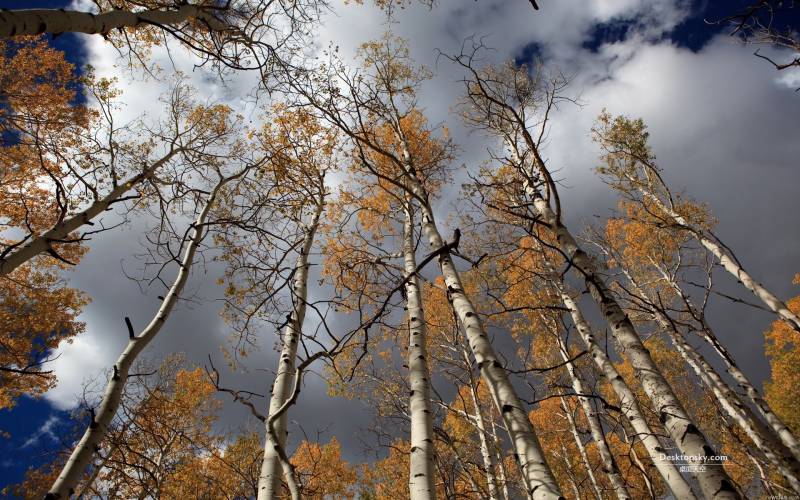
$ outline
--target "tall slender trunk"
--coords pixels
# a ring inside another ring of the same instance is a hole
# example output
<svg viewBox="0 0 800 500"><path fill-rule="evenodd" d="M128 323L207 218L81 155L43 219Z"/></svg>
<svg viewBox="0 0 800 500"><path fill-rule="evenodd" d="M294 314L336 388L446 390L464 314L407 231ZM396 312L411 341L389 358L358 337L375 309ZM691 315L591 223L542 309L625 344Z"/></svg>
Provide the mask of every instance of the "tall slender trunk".
<svg viewBox="0 0 800 500"><path fill-rule="evenodd" d="M99 448L120 405L130 368L138 356L160 331L175 305L187 281L196 251L204 236L204 223L223 185L239 176L234 176L222 180L216 185L192 226L193 235L187 245L175 280L165 296L155 316L143 331L137 336L131 337L126 348L120 356L114 366L113 374L106 386L103 398L97 410L93 412L92 420L46 496L47 499L67 499L72 495L84 471L93 458L95 450Z"/></svg>
<svg viewBox="0 0 800 500"><path fill-rule="evenodd" d="M630 320L609 289L604 277L599 274L593 260L580 246L557 214L553 211L549 199L545 199L530 180L537 177L536 173L524 165L512 143L510 145L526 194L532 202L537 215L555 236L558 247L570 265L584 282L601 313L612 334L624 351L633 368L645 394L650 400L660 420L682 454L712 465L706 471L693 474L705 496L715 500L740 498L731 480L718 461L709 460L717 454L685 410L667 381L654 362ZM522 124L525 141L533 153L535 166L545 179L551 179L532 138ZM548 184L555 193L555 186L549 180Z"/></svg>
<svg viewBox="0 0 800 500"><path fill-rule="evenodd" d="M768 403L734 361L727 349L722 346L711 331L707 329L700 333L714 348L718 352L725 363L728 372L736 382L745 392L749 400L753 402L757 410L783 445L790 451L795 463L800 460L800 443L788 427L771 409Z"/></svg>
<svg viewBox="0 0 800 500"><path fill-rule="evenodd" d="M409 480L410 496L412 500L434 500L436 496L434 461L433 422L430 401L430 377L427 361L427 330L415 256L414 221L414 208L412 198L407 195L404 208L405 216L403 235L404 239L403 248L405 277L406 281L405 287L407 300L409 339L408 358L410 395L409 400L409 407L411 423L411 439Z"/></svg>
<svg viewBox="0 0 800 500"><path fill-rule="evenodd" d="M709 364L701 353L696 350L674 326L669 317L658 308L652 308L652 316L669 337L678 352L705 385L712 391L724 410L745 433L774 466L778 468L796 493L800 494L800 464L790 451L771 430L766 428L752 412L750 408L742 402L739 396L722 379L713 367ZM652 300L627 269L623 268L623 272L637 294L641 295L647 301ZM664 277L670 281L664 272Z"/></svg>
<svg viewBox="0 0 800 500"><path fill-rule="evenodd" d="M455 266L449 251L442 251L438 257L439 266L447 288L448 300L462 325L469 345L481 374L497 406L509 435L522 470L523 483L527 493L537 500L560 498L559 488L546 461L527 413L497 356L473 304L464 291L459 272ZM445 242L438 229L427 192L417 178L411 167L411 159L407 145L403 140L403 157L406 164L406 181L412 193L420 202L422 214L422 230L432 250L446 249Z"/></svg>
<svg viewBox="0 0 800 500"><path fill-rule="evenodd" d="M473 416L478 433L482 458L484 465L488 491L490 500L498 500L498 491L497 478L495 474L496 466L496 462L495 455L490 447L489 437L485 422L485 418L480 404L475 381L470 370L470 394L475 411ZM462 354L467 367L469 367L469 355L465 345L462 349Z"/></svg>
<svg viewBox="0 0 800 500"><path fill-rule="evenodd" d="M587 472L588 478L597 499L602 500L602 493L596 478L584 444L577 427L574 416L571 409L562 395L559 399L575 443L582 461Z"/></svg>
<svg viewBox="0 0 800 500"><path fill-rule="evenodd" d="M501 489L504 500L511 500L511 495L508 486L508 475L506 470L505 461L503 460L501 444L498 437L496 427L493 416L490 415L489 418L491 431L490 435L492 439L493 447L492 451L495 461L498 465L498 474L497 478L501 485Z"/></svg>
<svg viewBox="0 0 800 500"><path fill-rule="evenodd" d="M98 14L60 9L34 9L0 10L0 36L7 37L49 33L56 34L70 32L90 34L105 34L114 29L133 28L142 25L173 26L186 23L193 19L202 20L202 25L211 30L218 31L230 30L231 26L219 20L208 11L195 5L184 4L173 10L162 9L137 11L115 10Z"/></svg>
<svg viewBox="0 0 800 500"><path fill-rule="evenodd" d="M603 470L607 475L614 491L619 499L630 499L630 495L606 440L599 417L593 410L590 399L585 396L578 396L578 400L587 419L592 437L597 446L599 456L603 465ZM559 350L565 362L575 393L581 395L588 394L587 390L573 363L569 362L570 358L569 353L563 339L558 336Z"/></svg>
<svg viewBox="0 0 800 500"><path fill-rule="evenodd" d="M794 329L800 332L800 317L789 309L785 303L759 283L747 272L729 250L714 237L710 236L707 232L688 223L685 218L671 208L665 205L659 197L645 189L639 188L640 193L655 204L679 225L689 230L708 251L717 258L722 267L738 280L771 310L788 323Z"/></svg>
<svg viewBox="0 0 800 500"><path fill-rule="evenodd" d="M627 315L613 296L602 276L598 274L594 263L551 209L549 203L540 196L535 196L533 202L538 214L555 235L560 249L585 283L601 312L612 333L623 349L654 408L682 455L687 455L712 466L694 475L706 497L717 500L740 498L732 482L717 460L710 460L716 454L713 448L693 422L653 360Z"/></svg>
<svg viewBox="0 0 800 500"><path fill-rule="evenodd" d="M800 494L800 483L798 479L798 465L786 448L756 419L747 406L743 404L736 394L720 377L699 352L679 334L673 332L669 337L679 353L700 379L703 384L710 388L722 408L753 442L756 446L781 473L796 493ZM783 457L777 454L784 450Z"/></svg>
<svg viewBox="0 0 800 500"><path fill-rule="evenodd" d="M655 433L651 430L633 393L605 352L596 341L594 334L574 299L562 289L560 284L556 283L563 303L568 310L579 334L588 349L593 360L599 371L609 383L620 401L620 409L632 427L636 436L642 443L656 468L667 486L675 497L681 499L697 499L689 485L675 466L670 461L659 459L665 451Z"/></svg>
<svg viewBox="0 0 800 500"><path fill-rule="evenodd" d="M764 419L774 434L783 445L783 447L779 446L775 449L787 448L791 454L794 460L787 459L787 465L793 470L800 466L800 443L788 427L772 410L767 402L740 368L729 351L719 340L702 315L698 313L692 301L677 284L661 269L662 275L690 309L693 316L701 318L702 328L697 332L717 353L723 361L728 372L739 386L744 390L747 397L755 406L759 413ZM628 280L633 282L629 275ZM797 466L789 462L794 462Z"/></svg>
<svg viewBox="0 0 800 500"><path fill-rule="evenodd" d="M641 460L634 446L635 444L635 439L629 438L628 430L626 425L624 422L620 427L622 434L622 441L629 445L629 456L632 462L640 472L644 481L649 495L652 500L655 500L656 496L654 486L651 478L647 471L645 464Z"/></svg>
<svg viewBox="0 0 800 500"><path fill-rule="evenodd" d="M278 368L272 388L269 410L269 416L276 414L290 396L293 388L294 382L297 352L306 311L308 271L308 257L313 245L324 207L324 197L321 195L317 203L313 218L305 234L302 247L297 258L291 290L293 309L289 319L284 329ZM279 449L285 450L288 424L288 411L284 411L273 424L278 443L274 442L268 427L265 434L264 452L258 481L257 500L272 500L278 497L281 485L280 476L283 468L280 459ZM287 475L291 471L282 471Z"/></svg>
<svg viewBox="0 0 800 500"><path fill-rule="evenodd" d="M581 500L581 497L578 483L573 473L575 469L569 458L568 452L563 442L561 442L560 445L564 462L566 466L566 474L571 485L575 496L576 500Z"/></svg>
<svg viewBox="0 0 800 500"><path fill-rule="evenodd" d="M61 220L46 232L34 238L28 243L8 254L0 256L0 276L5 276L35 256L53 249L52 245L65 240L74 231L85 225L90 224L94 218L108 209L114 202L118 200L134 186L138 184L170 160L173 156L182 150L175 149L170 151L163 157L138 174L118 185L102 198L96 200L87 208L71 217Z"/></svg>

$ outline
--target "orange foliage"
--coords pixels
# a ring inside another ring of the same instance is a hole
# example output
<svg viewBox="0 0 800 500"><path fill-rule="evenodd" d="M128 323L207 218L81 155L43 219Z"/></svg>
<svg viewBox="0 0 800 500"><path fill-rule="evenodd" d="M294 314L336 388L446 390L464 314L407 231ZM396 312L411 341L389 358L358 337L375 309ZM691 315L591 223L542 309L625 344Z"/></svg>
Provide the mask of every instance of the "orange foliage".
<svg viewBox="0 0 800 500"><path fill-rule="evenodd" d="M795 435L800 434L800 386L800 352L797 341L797 332L789 327L786 322L778 320L772 323L771 327L765 332L766 350L771 369L771 376L769 381L765 383L766 399L772 409L792 431ZM787 304L790 310L796 313L800 313L800 295L789 300ZM800 273L794 279L794 284L800 284Z"/></svg>
<svg viewBox="0 0 800 500"><path fill-rule="evenodd" d="M0 410L14 406L15 400L23 394L40 395L56 383L53 373L43 373L39 363L47 357L49 351L56 348L61 341L69 341L84 330L84 324L75 319L88 300L84 294L65 285L58 275L56 267L37 266L41 259L36 259L19 268L9 276L0 279Z"/></svg>
<svg viewBox="0 0 800 500"><path fill-rule="evenodd" d="M327 444L322 445L305 441L300 444L291 459L301 484L301 497L316 500L328 499L332 500L351 499L355 497L355 485L358 479L356 471L353 467L341 458L341 446L334 436Z"/></svg>
<svg viewBox="0 0 800 500"><path fill-rule="evenodd" d="M409 498L408 472L410 465L409 455L407 451L410 447L410 443L400 440L395 440L389 448L388 456L371 464L363 466L361 489L359 493L360 498L372 500L405 500Z"/></svg>
<svg viewBox="0 0 800 500"><path fill-rule="evenodd" d="M124 413L130 418L121 427L110 432L107 439L110 448L109 463L112 467L103 470L98 480L124 497L137 496L141 491L162 492L171 498L181 498L182 487L192 487L177 480L185 473L177 466L188 460L192 460L198 453L218 445L219 438L211 432L213 424L216 420L219 401L213 398L215 389L208 380L205 372L199 368L190 371L176 370L177 360L173 357L165 360L159 368L155 387L145 386L141 388L145 393L136 401L129 401L124 404ZM174 489L177 496L169 494Z"/></svg>

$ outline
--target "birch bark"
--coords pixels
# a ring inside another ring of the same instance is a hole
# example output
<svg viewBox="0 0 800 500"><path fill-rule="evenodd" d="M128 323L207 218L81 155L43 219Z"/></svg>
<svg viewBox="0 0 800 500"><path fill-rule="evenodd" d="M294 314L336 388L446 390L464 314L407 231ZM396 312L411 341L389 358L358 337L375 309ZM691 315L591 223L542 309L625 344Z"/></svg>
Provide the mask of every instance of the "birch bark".
<svg viewBox="0 0 800 500"><path fill-rule="evenodd" d="M430 400L430 377L427 361L427 330L421 293L417 271L417 264L415 254L414 227L414 206L410 196L406 196L404 209L405 217L403 235L404 239L403 246L406 296L407 300L409 340L408 357L410 395L409 406L411 425L410 471L409 478L410 495L412 500L435 500L436 496L434 461L433 424Z"/></svg>
<svg viewBox="0 0 800 500"><path fill-rule="evenodd" d="M313 245L324 207L324 194L317 201L315 212L306 232L301 250L297 258L293 283L291 288L293 308L290 318L283 332L282 345L277 373L273 384L269 410L269 416L276 414L292 393L296 369L296 357L306 311L308 271L308 257ZM288 411L284 411L273 424L277 443L267 427L265 435L264 453L258 481L257 500L272 500L278 497L281 484L280 479L282 471L279 449L285 450L288 424ZM290 470L283 473L290 474Z"/></svg>
<svg viewBox="0 0 800 500"><path fill-rule="evenodd" d="M603 349L598 345L591 329L574 299L562 289L560 289L561 298L565 306L569 311L578 332L589 351L599 372L605 377L618 397L623 415L627 418L636 435L640 439L659 473L667 486L676 498L685 499L696 499L692 489L674 465L667 461L659 458L665 451L657 436L650 428L636 400L634 393L626 383Z"/></svg>
<svg viewBox="0 0 800 500"><path fill-rule="evenodd" d="M571 409L562 395L559 399L571 432L580 456L597 499L602 500L602 493L597 481L583 441L578 431L574 416Z"/></svg>
<svg viewBox="0 0 800 500"><path fill-rule="evenodd" d="M602 314L612 333L624 350L642 384L642 388L652 403L661 420L681 454L711 465L705 472L699 472L694 475L705 497L716 499L735 499L740 498L730 479L717 461L711 459L715 452L689 416L654 362L628 317L610 292L603 277L598 275L594 264L587 253L578 245L574 238L541 196L536 196L533 201L535 207L542 220L554 233L561 251L583 279L590 293L600 308Z"/></svg>
<svg viewBox="0 0 800 500"><path fill-rule="evenodd" d="M706 249L717 258L723 268L731 274L767 306L771 310L788 323L800 333L800 317L789 309L787 305L753 278L742 266L735 257L714 238L709 236L706 232L689 224L683 216L664 204L658 196L640 187L639 190L645 198L653 202L678 225L689 230Z"/></svg>
<svg viewBox="0 0 800 500"><path fill-rule="evenodd" d="M711 389L723 408L773 465L777 467L795 492L800 494L800 464L790 449L781 442L779 432L774 433L765 427L732 389L722 379L716 371L696 349L674 327L669 317L661 309L653 308L652 316L669 337L679 353L704 384ZM728 367L729 371L738 382L740 377L744 379L744 383L739 382L760 410L760 405L753 398L747 388L755 390L721 344L715 341L712 345L719 346L718 352ZM651 299L628 270L623 267L622 271L637 293L650 302ZM692 307L691 301L661 268L662 275L686 302L688 306ZM772 415L768 405L764 402L767 412ZM707 331L700 335L708 335ZM779 424L783 424L775 417Z"/></svg>
<svg viewBox="0 0 800 500"><path fill-rule="evenodd" d="M477 392L473 383L471 384L470 393L475 410L474 417L476 428L478 432L482 458L484 466L490 500L498 500L499 497L498 492L497 478L495 474L496 466L496 462L495 455L490 448L489 437L482 408L480 406Z"/></svg>
<svg viewBox="0 0 800 500"><path fill-rule="evenodd" d="M755 417L731 389L699 353L681 335L672 333L670 337L677 350L704 384L711 389L721 406L766 457L781 473L790 485L793 491L800 496L800 482L797 477L800 472L800 466L787 450L783 457L776 454L785 448Z"/></svg>
<svg viewBox="0 0 800 500"><path fill-rule="evenodd" d="M589 393L583 383L572 362L568 362L570 357L563 339L558 337L559 349L565 362L575 394L579 394L578 399L588 423L592 437L597 446L599 456L603 464L603 470L608 476L617 497L621 499L631 499L630 495L605 438L601 423L596 413L593 409L589 398L581 395Z"/></svg>
<svg viewBox="0 0 800 500"><path fill-rule="evenodd" d="M187 281L196 251L204 236L204 225L211 209L222 187L242 174L222 179L212 191L192 226L192 235L179 264L179 270L175 280L165 296L162 303L155 316L143 331L130 339L126 348L115 363L113 375L106 386L103 398L90 423L45 498L50 499L67 499L73 494L82 474L93 458L95 450L99 448L119 407L130 368L138 356L160 331L175 305Z"/></svg>
<svg viewBox="0 0 800 500"><path fill-rule="evenodd" d="M46 232L35 238L9 255L0 257L0 276L7 275L32 258L51 249L53 244L62 241L67 238L69 234L83 226L91 223L94 218L108 209L115 201L119 199L134 186L141 182L166 163L174 156L183 150L176 148L157 161L140 173L117 186L104 197L95 201L87 208L71 217L59 222Z"/></svg>
<svg viewBox="0 0 800 500"><path fill-rule="evenodd" d="M702 315L696 309L691 299L684 292L662 269L662 274L670 285L686 304L693 316L701 318L701 329L698 333L717 353L723 361L728 372L739 386L744 390L748 398L755 406L759 413L767 423L769 427L782 444L778 449L785 447L790 451L793 459L786 462L790 469L795 469L795 465L790 463L790 461L800 465L800 443L788 427L771 409L769 405L738 365L731 354L719 340ZM634 281L628 276L629 281Z"/></svg>
<svg viewBox="0 0 800 500"><path fill-rule="evenodd" d="M199 6L185 4L173 10L146 10L135 12L124 10L115 10L98 14L60 9L38 9L0 10L0 36L7 37L51 33L56 34L70 32L90 34L104 34L114 29L136 27L142 25L175 25L198 19L211 30L218 31L230 30L231 26L221 21Z"/></svg>
<svg viewBox="0 0 800 500"><path fill-rule="evenodd" d="M491 393L511 439L517 458L521 466L523 479L526 491L536 500L561 498L558 486L548 466L528 416L495 352L474 306L464 291L459 272L455 266L449 251L444 251L438 256L439 266L447 288L448 298L464 329L467 340L483 379ZM407 146L403 140L403 156L407 168L405 177L412 194L420 201L422 216L422 230L430 246L434 251L445 248L445 242L438 230L426 190L415 176L411 167L411 157Z"/></svg>

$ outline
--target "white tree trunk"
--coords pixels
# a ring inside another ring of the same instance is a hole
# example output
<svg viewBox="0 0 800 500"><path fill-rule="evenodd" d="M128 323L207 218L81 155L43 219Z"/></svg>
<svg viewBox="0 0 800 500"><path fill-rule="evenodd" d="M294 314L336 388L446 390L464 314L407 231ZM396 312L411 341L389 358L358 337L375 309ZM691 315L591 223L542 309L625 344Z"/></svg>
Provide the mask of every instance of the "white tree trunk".
<svg viewBox="0 0 800 500"><path fill-rule="evenodd" d="M503 497L503 500L511 500L511 495L508 486L508 476L506 470L505 462L503 458L501 444L498 438L496 428L493 417L490 415L489 419L491 426L491 437L494 444L493 450L493 454L495 461L498 465L498 474L497 478L500 483Z"/></svg>
<svg viewBox="0 0 800 500"><path fill-rule="evenodd" d="M536 500L557 499L561 497L558 485L547 463L529 418L491 344L474 306L464 291L459 272L455 266L449 251L443 251L438 257L439 266L446 285L448 299L464 330L466 338L482 377L494 400L507 430L522 470L522 477L526 492ZM403 147L403 158L406 164L405 178L408 188L420 203L422 214L422 231L433 252L445 248L445 242L438 230L427 192L414 173L410 154L405 141L401 136Z"/></svg>
<svg viewBox="0 0 800 500"><path fill-rule="evenodd" d="M711 254L715 256L723 267L767 306L771 310L788 323L796 330L800 332L800 317L789 309L786 304L755 280L719 242L704 231L691 225L679 214L664 204L659 197L650 192L640 188L640 192L649 200L653 201L659 208L667 214L679 225L689 230Z"/></svg>
<svg viewBox="0 0 800 500"><path fill-rule="evenodd" d="M51 249L53 244L64 240L74 231L85 225L90 224L93 219L108 209L115 201L119 199L134 186L141 182L171 159L176 154L182 149L174 149L140 173L120 184L111 191L104 197L93 202L89 207L73 216L59 222L46 232L34 238L26 244L4 257L0 258L0 276L4 276L12 272L18 267L34 257Z"/></svg>
<svg viewBox="0 0 800 500"><path fill-rule="evenodd" d="M717 353L723 361L729 373L740 387L744 390L749 400L753 403L772 431L784 447L788 449L794 459L786 462L790 469L795 470L796 466L790 463L800 464L800 443L788 427L771 409L768 403L738 366L732 355L716 336L708 324L703 320L702 329L698 333ZM661 269L662 275L665 279L693 312L695 316L699 316L691 300L671 277ZM628 280L635 284L628 274Z"/></svg>
<svg viewBox="0 0 800 500"><path fill-rule="evenodd" d="M753 442L756 446L781 473L795 493L800 496L800 482L798 478L800 471L800 465L788 451L750 412L735 393L720 377L701 355L680 335L673 332L670 337L677 350L705 385L711 389L723 409ZM782 457L778 455L781 450L786 450L786 454Z"/></svg>
<svg viewBox="0 0 800 500"><path fill-rule="evenodd" d="M297 350L299 344L306 311L308 271L308 257L313 245L324 207L324 198L321 196L317 203L314 215L304 237L303 245L297 258L293 283L291 288L293 309L288 322L284 329L278 367L272 389L269 411L269 416L275 415L291 395L294 385ZM257 500L274 500L280 491L282 471L288 475L291 471L283 471L278 449L285 449L288 430L288 411L284 411L273 425L278 442L274 442L268 428L266 429L263 459L258 482Z"/></svg>
<svg viewBox="0 0 800 500"><path fill-rule="evenodd" d="M578 396L578 400L587 419L592 437L597 446L599 456L603 465L603 470L608 476L616 495L620 499L631 499L630 495L606 440L599 417L593 410L590 399L585 396ZM563 339L558 337L559 349L564 360L571 379L573 389L578 395L588 394L587 390L583 383L572 362L568 362L570 357Z"/></svg>
<svg viewBox="0 0 800 500"><path fill-rule="evenodd" d="M686 455L710 465L705 471L694 474L705 496L715 500L740 498L732 482L718 462L709 459L716 453L691 419L654 362L628 317L614 298L590 257L580 247L543 198L537 196L533 201L537 212L554 233L561 250L585 283L601 312L612 333L623 349L654 408L682 455Z"/></svg>
<svg viewBox="0 0 800 500"><path fill-rule="evenodd" d="M593 360L599 371L607 380L618 397L623 415L627 418L637 437L643 444L655 467L674 496L679 499L697 499L689 485L675 466L670 462L659 458L665 451L656 435L650 428L636 400L635 396L605 352L596 341L593 333L574 299L563 290L559 290L564 304L569 311L577 331L588 349Z"/></svg>
<svg viewBox="0 0 800 500"><path fill-rule="evenodd" d="M499 500L499 489L495 472L497 468L496 460L496 456L493 449L496 444L489 434L486 425L486 420L479 399L476 383L470 370L469 376L470 378L470 394L475 410L473 417L476 429L478 433L482 458L484 465L488 491L490 500ZM469 354L466 346L462 346L462 353L466 368L470 366Z"/></svg>
<svg viewBox="0 0 800 500"><path fill-rule="evenodd" d="M484 381L491 392L511 439L517 457L522 467L524 486L534 499L555 499L560 497L558 486L547 464L528 416L495 352L473 305L465 293L457 270L449 253L445 252L439 256L440 269L444 278L451 304L465 330L466 337ZM422 207L423 213L423 230L433 250L443 248L445 243L436 226L432 211L427 204Z"/></svg>
<svg viewBox="0 0 800 500"><path fill-rule="evenodd" d="M0 36L7 37L51 33L56 34L70 32L90 34L105 34L114 29L136 27L142 25L174 26L186 23L193 19L198 19L211 30L222 31L232 29L229 25L216 18L207 11L197 6L185 4L173 10L144 10L136 12L121 10L114 10L99 14L59 9L36 9L0 10Z"/></svg>
<svg viewBox="0 0 800 500"><path fill-rule="evenodd" d="M567 420L569 427L585 469L586 469L589 480L597 500L603 500L602 493L597 481L583 441L578 431L574 416L568 404L562 395L560 399L561 406Z"/></svg>
<svg viewBox="0 0 800 500"><path fill-rule="evenodd" d="M433 421L430 400L430 377L427 361L427 329L425 321L423 304L417 271L417 264L415 255L414 224L414 210L412 198L407 196L404 208L405 215L403 248L409 336L408 359L410 395L409 400L409 407L411 423L411 436L409 486L411 500L432 500L436 498L434 459Z"/></svg>
<svg viewBox="0 0 800 500"><path fill-rule="evenodd" d="M669 337L678 352L706 386L712 390L722 407L774 466L779 469L793 490L800 495L800 464L789 449L779 439L780 433L773 433L762 424L747 405L743 403L738 395L725 383L717 372L695 348L674 328L672 323L663 311L654 308L651 315ZM743 388L755 390L746 377L738 369L727 351L718 342L712 342L732 374L736 372L739 376L733 375L738 382L740 376L745 382L740 384ZM635 291L647 301L651 299L627 269L623 268L623 272ZM684 299L691 308L691 303L670 276L661 269L662 275ZM708 330L700 334L710 335L716 340ZM770 415L774 415L765 403L766 408ZM756 399L760 399L756 391ZM759 404L754 401L759 408Z"/></svg>
<svg viewBox="0 0 800 500"><path fill-rule="evenodd" d="M729 373L740 387L745 390L746 395L755 405L758 410L780 441L791 453L795 463L800 459L800 444L795 436L782 420L772 411L770 406L753 385L748 378L738 367L724 348L716 340L712 343L720 354L725 362Z"/></svg>
<svg viewBox="0 0 800 500"><path fill-rule="evenodd" d="M204 236L204 224L220 190L232 178L228 178L217 184L192 226L193 234L186 248L175 280L165 296L162 303L155 316L147 326L139 335L132 338L114 366L114 372L106 386L103 398L98 408L94 413L92 421L71 454L47 495L47 499L67 499L72 495L84 471L99 448L119 407L130 368L138 356L159 332L166 321L186 284L196 251Z"/></svg>

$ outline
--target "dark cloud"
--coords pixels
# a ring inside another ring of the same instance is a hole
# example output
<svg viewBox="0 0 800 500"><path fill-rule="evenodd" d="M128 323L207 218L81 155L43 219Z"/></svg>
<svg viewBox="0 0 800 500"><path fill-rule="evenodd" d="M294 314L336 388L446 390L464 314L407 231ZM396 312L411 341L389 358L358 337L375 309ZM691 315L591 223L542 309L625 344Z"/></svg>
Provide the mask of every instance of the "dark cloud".
<svg viewBox="0 0 800 500"><path fill-rule="evenodd" d="M438 59L436 50L456 52L467 35L485 35L495 50L489 57L495 61L522 56L542 55L575 75L572 89L584 106L563 108L554 118L546 153L564 180L563 198L569 222L574 228L608 215L614 206L614 195L593 174L598 152L588 136L593 120L601 109L643 117L650 126L654 149L672 187L708 204L720 220L718 232L755 276L785 299L797 292L790 285L791 274L800 270L800 223L800 183L797 176L800 143L794 137L800 113L800 98L746 48L720 37L694 52L663 40L662 35L681 23L687 12L684 1L542 1L537 13L525 2L443 0L432 12L421 8L405 9L392 29L409 38L413 56L436 71L436 77L425 85L420 99L432 123L446 123L460 149L457 164L474 171L486 158L491 141L466 131L451 111L462 88L458 69ZM84 380L102 378L100 370L109 368L127 340L123 317L128 316L140 327L156 312L160 290L152 289L142 294L137 285L124 277L119 262L134 263L133 255L141 249L136 242L143 223L97 237L89 254L70 279L94 298L82 317L87 323L87 335L64 348L56 369L63 383L47 397L61 407L68 406ZM202 365L210 353L223 365L219 350L230 332L218 316L220 291L214 282L220 270L212 266L194 274L188 286L202 302L181 304L147 353L156 358L175 351L185 352L189 360ZM300 436L300 427L312 437L321 429L341 440L347 458L357 458L360 447L357 431L370 423L370 410L358 402L328 398L324 382L311 375L296 407L291 410L293 438ZM767 374L762 333L772 316L715 300L712 318L719 334L751 377L761 382ZM381 13L369 7L337 6L337 15L330 15L320 32L321 46L331 39L351 56L357 44L380 35L385 28ZM157 84L126 80L126 74L113 67L114 54L98 37L87 39L89 56L101 75L119 74L123 80L128 117L158 110L149 107L163 87ZM272 382L271 368L276 364L275 332L265 328L260 350L247 358L248 373L223 371L224 384L266 395ZM253 113L245 99L239 99L253 83L245 77L231 81L228 90L202 77L199 71L190 75L202 97L228 101ZM221 426L232 428L255 426L245 410L227 400ZM439 201L442 221L459 206L458 185L465 177L462 170ZM597 27L636 18L638 22L613 36L597 39Z"/></svg>

